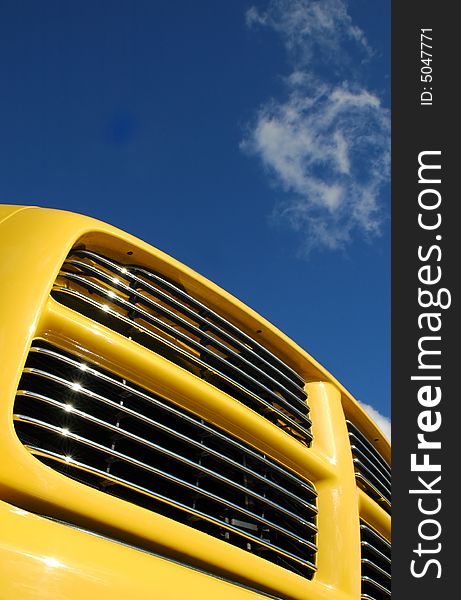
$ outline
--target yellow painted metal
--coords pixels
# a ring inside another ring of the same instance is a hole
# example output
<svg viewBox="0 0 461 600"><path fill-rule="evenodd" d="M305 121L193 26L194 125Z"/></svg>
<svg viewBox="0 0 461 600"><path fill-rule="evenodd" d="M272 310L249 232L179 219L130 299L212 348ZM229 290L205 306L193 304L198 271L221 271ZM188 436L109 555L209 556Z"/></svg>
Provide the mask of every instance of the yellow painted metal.
<svg viewBox="0 0 461 600"><path fill-rule="evenodd" d="M318 574L326 573L329 584L348 593L352 599L360 596L360 542L357 524L359 519L354 472L350 454L348 435L341 403L341 394L331 383L321 382L314 382L307 385L312 421L317 425L313 429L315 443L320 453L324 453L335 467L333 476L318 480L316 484L318 495Z"/></svg>
<svg viewBox="0 0 461 600"><path fill-rule="evenodd" d="M188 371L181 369L166 359L133 342L127 345L126 338L116 333L111 333L108 337L106 328L51 300L42 314L39 329L43 338L75 354L99 364L126 379L154 390L162 396L198 414L203 418L247 441L275 459L280 461L308 479L315 480L333 475L333 468L330 461L320 453L306 453L306 448L289 435L247 407ZM90 337L93 341L90 353L79 341ZM119 360L123 354L123 363Z"/></svg>
<svg viewBox="0 0 461 600"><path fill-rule="evenodd" d="M267 600L267 595L252 591L174 562L44 518L0 501L0 597L4 600L67 600L74 599L122 600L145 599L174 600L216 598L224 600Z"/></svg>
<svg viewBox="0 0 461 600"><path fill-rule="evenodd" d="M0 498L30 511L58 518L204 569L261 590L293 600L357 600L360 596L360 560L359 515L389 538L389 516L356 487L344 412L370 434L383 456L390 458L390 444L349 393L316 361L259 315L213 284L170 257L135 238L99 221L62 211L0 206L0 279L2 286L1 300L0 363ZM171 400L223 428L312 481L318 492L318 569L313 582L208 535L74 481L43 465L22 446L14 431L12 413L16 389L32 338L38 337L50 341ZM308 449L259 415L201 379L156 354L55 302L48 294L66 256L77 241L121 260L130 252L129 261L153 268L182 284L191 293L241 327L282 358L306 379L313 424L314 444ZM136 559L113 563L120 572L114 573L111 598L124 597L116 594L131 577L139 577L139 592L126 597L143 598L153 572L164 586L186 584L189 598L226 597L228 584L215 580L207 589L184 568L144 554L141 563L152 565L142 572ZM85 560L85 552L64 547L69 539L98 562L101 540L81 543L74 529L53 523L58 562ZM51 526L49 521L33 517L26 522L32 524L13 550L25 564L40 552L37 536ZM23 590L16 598L55 598L51 595L33 595L26 577ZM86 574L66 571L65 585L72 589L71 579L85 580ZM101 564L109 594L110 577ZM69 592L67 598L93 597ZM223 585L223 592L216 593L214 585ZM170 589L170 595L150 597L176 597Z"/></svg>
<svg viewBox="0 0 461 600"><path fill-rule="evenodd" d="M386 540L391 541L391 516L383 509L379 506L361 489L357 489L359 510L362 519L366 521L369 525L381 533Z"/></svg>

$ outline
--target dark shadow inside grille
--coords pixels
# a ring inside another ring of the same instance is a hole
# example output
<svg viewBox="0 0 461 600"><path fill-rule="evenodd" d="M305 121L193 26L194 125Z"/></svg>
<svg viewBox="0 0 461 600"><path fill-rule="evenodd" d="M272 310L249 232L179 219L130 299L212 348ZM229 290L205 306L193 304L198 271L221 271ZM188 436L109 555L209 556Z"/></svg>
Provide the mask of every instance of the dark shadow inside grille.
<svg viewBox="0 0 461 600"><path fill-rule="evenodd" d="M123 267L96 253L81 249L70 253L51 294L63 304L154 351L212 384L248 406L303 443L310 444L312 437L310 430L309 409L302 379L280 360L236 327L203 305L180 288L154 272L132 265Z"/></svg>
<svg viewBox="0 0 461 600"><path fill-rule="evenodd" d="M361 549L362 571L362 598L376 600L388 600L391 595L391 546L383 537L362 521L360 526L361 534Z"/></svg>
<svg viewBox="0 0 461 600"><path fill-rule="evenodd" d="M357 485L384 508L389 514L391 511L391 467L366 437L351 421L347 420L347 424L353 459Z"/></svg>
<svg viewBox="0 0 461 600"><path fill-rule="evenodd" d="M21 379L14 408L16 432L23 443L43 462L68 476L102 491L179 521L253 553L308 578L315 572L316 534L316 494L311 484L236 438L183 409L103 370L82 362L69 354L42 342L36 342L32 348Z"/></svg>

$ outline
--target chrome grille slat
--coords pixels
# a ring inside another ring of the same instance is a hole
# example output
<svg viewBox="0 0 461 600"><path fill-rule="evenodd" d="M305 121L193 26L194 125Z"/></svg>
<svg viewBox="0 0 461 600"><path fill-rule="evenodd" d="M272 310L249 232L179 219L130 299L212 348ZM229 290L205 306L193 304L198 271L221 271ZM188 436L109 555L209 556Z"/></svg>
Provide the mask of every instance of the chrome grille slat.
<svg viewBox="0 0 461 600"><path fill-rule="evenodd" d="M364 583L370 585L374 588L379 592L383 594L383 596L387 597L391 597L391 592L383 586L381 585L373 579L365 576L366 577L362 577L362 582L366 582Z"/></svg>
<svg viewBox="0 0 461 600"><path fill-rule="evenodd" d="M316 532L317 528L313 524L306 521L299 516L235 482L231 481L227 478L204 467L184 457L166 449L152 442L123 429L119 426L113 425L96 418L91 415L77 409L73 408L70 412L76 417L83 420L89 421L107 430L112 431L122 438L129 438L136 442L184 463L200 472L227 484L259 500L264 502L269 506L279 511L289 518L294 520L310 528ZM17 394L20 396L28 397L48 404L62 410L66 410L66 404L36 393L19 390ZM47 423L38 421L34 423L38 426L49 427L59 434L61 430ZM210 452L210 449L199 444L203 452L210 453L217 457L217 453ZM84 444L91 442L78 435L74 438ZM104 449L111 454L112 449L97 445L100 450ZM129 460L129 457L125 457L117 453L120 460ZM149 465L145 465L137 461L140 466L150 469ZM167 475L157 469L157 474ZM123 412L123 405L116 408ZM14 415L20 420L23 415ZM101 401L101 397L97 396L97 400ZM276 528L279 527L274 524L270 524ZM233 466L238 466L236 462ZM287 531L287 535L292 535ZM171 434L172 430L167 432ZM70 432L65 435L71 435ZM250 515L256 518L256 515ZM173 434L178 437L175 432Z"/></svg>
<svg viewBox="0 0 461 600"><path fill-rule="evenodd" d="M362 599L370 600L385 600L391 596L391 546L385 539L374 530L363 522L360 523L361 540L362 589Z"/></svg>
<svg viewBox="0 0 461 600"><path fill-rule="evenodd" d="M43 462L72 478L201 530L309 578L315 572L316 538L316 494L312 484L225 432L183 409L112 374L39 341L31 350L17 393L14 411L14 421L17 434L25 446Z"/></svg>
<svg viewBox="0 0 461 600"><path fill-rule="evenodd" d="M372 554L373 554L380 560L386 562L390 565L391 561L389 557L388 557L377 549L376 547L365 541L362 541L362 547L364 548Z"/></svg>
<svg viewBox="0 0 461 600"><path fill-rule="evenodd" d="M80 256L85 256L106 267L117 270L123 276L127 275L139 283L147 283L133 273L139 272L169 291L173 298L182 299L199 311L196 315L203 313L217 321L223 329L219 329L219 332L232 338L232 343L236 343L240 347L258 359L270 364L284 374L285 378L293 382L302 390L304 386L304 381L297 373L257 341L246 334L230 322L195 298L158 274L141 267L134 265L123 267L115 262L99 254L86 250L76 250L71 253ZM252 350L251 346L255 347L259 353ZM214 327L218 328L217 324L211 323ZM224 330L229 329L232 335Z"/></svg>
<svg viewBox="0 0 461 600"><path fill-rule="evenodd" d="M178 338L186 344L191 346L200 353L209 355L222 364L229 367L230 365L227 361L207 348L163 321L163 320L152 315L143 309L115 294L114 296L110 296L110 301L117 305L121 304L125 308L131 313L136 313L162 330L166 330L167 333ZM292 406L265 385L238 367L232 365L235 370L245 379L273 398L274 400L283 404L288 408L295 412L299 418L304 419L310 425L310 421L303 412ZM106 297L108 290L80 276L73 273L65 272L67 277L98 292L102 297ZM206 333L197 329L196 334L209 338ZM137 317L133 316L132 319L133 323ZM207 366L209 364L202 361ZM299 400L295 397L295 401Z"/></svg>
<svg viewBox="0 0 461 600"><path fill-rule="evenodd" d="M169 498L159 493L134 484L114 475L108 474L102 471L75 460L70 460L65 456L36 447L28 446L32 454L64 463L66 465L74 466L98 475L102 476L106 479L118 484L138 490L143 493L158 499L167 503L172 502ZM290 558L314 571L316 570L316 566L312 563L294 555L281 548L271 544L266 543L260 539L246 532L243 532L232 525L218 519L211 519L207 514L197 510L179 502L175 502L175 505L179 506L188 512L202 518L215 522L220 526L232 532L245 537L272 550L276 550L282 555Z"/></svg>
<svg viewBox="0 0 461 600"><path fill-rule="evenodd" d="M354 458L354 463L355 467L357 467L359 472L363 477L365 479L373 485L380 490L382 490L381 494L385 497L390 497L391 492L390 487L386 486L382 481L378 479L376 475L363 461L358 458Z"/></svg>
<svg viewBox="0 0 461 600"><path fill-rule="evenodd" d="M363 434L353 423L349 421L350 429L350 437L353 444L357 445L368 458L372 462L376 465L376 468L381 470L386 476L389 481L391 480L391 471L389 465L371 444L367 438Z"/></svg>
<svg viewBox="0 0 461 600"><path fill-rule="evenodd" d="M239 354L215 338L207 334L207 329L196 327L175 313L144 294L136 288L131 287L119 280L115 283L115 287L124 291L129 295L133 295L156 310L168 316L196 335L208 340L211 346L215 346L226 353L230 353L233 358L244 363L247 368L256 372L261 376L269 380L275 386L285 393L305 411L305 401L306 396L303 387L298 386L282 372L278 370L276 374L285 380L286 386L273 378L270 373L275 368L266 361L220 329L216 328L216 332L231 344L239 347L241 351L249 354L253 359L263 363L269 368L269 372L265 372L243 355ZM96 276L110 285L114 286L113 278L102 270L87 263L69 258L65 265L71 265ZM192 311L186 305L176 302L171 302L174 306L192 319L199 322L208 329L215 330L203 316ZM130 278L139 285L159 296L166 302L170 303L171 297L137 277L130 274ZM63 273L68 275L72 273L63 268Z"/></svg>
<svg viewBox="0 0 461 600"><path fill-rule="evenodd" d="M382 569L376 564L372 561L368 559L363 559L362 557L362 564L368 567L373 570L379 575L381 575L387 579L391 580L391 574Z"/></svg>
<svg viewBox="0 0 461 600"><path fill-rule="evenodd" d="M381 467L376 465L376 464L369 455L364 453L354 442L351 446L351 448L354 454L363 464L370 463L374 465L376 470L381 476L384 482L388 484L389 493L390 491L391 481L388 472L385 472ZM350 436L352 440L354 436Z"/></svg>
<svg viewBox="0 0 461 600"><path fill-rule="evenodd" d="M389 512L390 512L391 508L391 504L388 500L384 498L379 490L375 487L371 481L364 476L363 473L356 471L355 473L356 481L362 484L364 488L371 497L378 501L383 508Z"/></svg>
<svg viewBox="0 0 461 600"><path fill-rule="evenodd" d="M14 422L25 423L61 435L65 435L66 439L71 440L90 447L95 450L102 452L106 455L123 463L128 463L174 482L197 493L196 486L157 468L151 466L145 463L79 435L48 423L19 414L14 414ZM216 495L200 488L200 494L208 498L235 510L244 515L258 521L264 525L270 527L308 547L315 550L315 545L299 537L294 533L249 511L243 507L239 506ZM117 432L122 437L127 436L127 432L112 426L105 424L107 429ZM193 466L199 471L210 474L209 470L200 469L198 464ZM35 449L46 452L43 448L39 448L35 447ZM74 415L82 417L76 410ZM185 457L178 457L184 462L186 461ZM141 440L144 445L149 443L145 440ZM246 490L248 495L252 495L250 490ZM72 463L70 458L67 462ZM129 436L133 438L137 436Z"/></svg>
<svg viewBox="0 0 461 600"><path fill-rule="evenodd" d="M391 469L389 465L374 446L354 424L350 420L346 420L350 440L356 479L358 484L375 500L386 510L390 513L391 505Z"/></svg>
<svg viewBox="0 0 461 600"><path fill-rule="evenodd" d="M175 345L168 342L164 339L142 325L107 307L87 297L75 290L57 287L58 290L66 294L79 298L85 302L92 305L105 314L108 314L118 319L163 343L170 346L175 350L188 358L208 371L213 371L225 379L230 383L237 386L241 390L249 397L265 407L266 413L263 413L266 418L269 413L272 413L288 424L282 429L293 428L310 441L312 440L312 435L309 430L299 424L286 414L260 396L256 395L241 384L228 376L221 373L197 357L180 348ZM305 418L309 427L310 427L310 420Z"/></svg>
<svg viewBox="0 0 461 600"><path fill-rule="evenodd" d="M224 434L219 431L208 426L205 422L190 414L183 412L171 405L159 400L155 396L144 393L138 388L131 386L127 383L118 381L91 367L60 352L56 352L49 348L38 346L31 346L30 354L42 355L60 363L64 366L72 367L89 374L96 379L109 384L124 393L128 392L133 395L152 404L157 409L170 414L186 423L189 423L201 431L203 435L211 435L222 440L231 445L238 451L243 452L252 458L278 472L284 477L288 479L295 485L300 488L300 493L317 496L315 489L306 481L296 476L291 472L283 469L274 462L269 462L263 455L258 454L249 447L242 444L235 439ZM292 493L287 488L282 488L266 478L262 478L265 483L273 486L287 494L294 499L316 512L316 508ZM123 409L152 424L154 421L123 406ZM26 366L23 371L25 373L38 371ZM88 395L91 391L84 389ZM116 403L110 400L111 405ZM251 472L256 477L256 473Z"/></svg>
<svg viewBox="0 0 461 600"><path fill-rule="evenodd" d="M368 544L376 549L376 545L381 545L385 550L387 554L388 552L387 558L389 562L391 561L390 557L391 549L391 545L386 539L381 536L370 527L362 522L360 528L362 533L362 537L365 541L368 540Z"/></svg>
<svg viewBox="0 0 461 600"><path fill-rule="evenodd" d="M55 298L74 309L110 327L117 323L108 323L108 317L116 318L121 325L115 327L118 332L131 338L132 333L122 328L127 326L151 337L157 343L153 348L146 338L134 337L136 341L162 354L162 343L169 349L164 356L172 360L171 350L188 361L178 363L247 404L297 439L308 444L312 441L311 422L308 416L309 409L303 380L291 368L252 338L189 294L153 271L135 265L123 266L95 252L76 249L70 254L61 271L52 293ZM229 384L236 387L229 393ZM77 306L72 298L79 302Z"/></svg>

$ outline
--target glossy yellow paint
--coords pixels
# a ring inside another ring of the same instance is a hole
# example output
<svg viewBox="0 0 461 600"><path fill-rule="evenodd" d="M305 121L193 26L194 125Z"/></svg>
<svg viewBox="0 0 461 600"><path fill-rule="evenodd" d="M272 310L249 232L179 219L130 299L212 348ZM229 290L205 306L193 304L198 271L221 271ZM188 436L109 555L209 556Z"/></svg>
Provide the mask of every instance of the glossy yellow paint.
<svg viewBox="0 0 461 600"><path fill-rule="evenodd" d="M218 598L224 600L267 600L267 595L252 591L174 562L44 518L0 501L0 597L4 600L62 600L66 599L131 600L136 598L148 600L182 600L190 596L190 590L194 590L197 598Z"/></svg>
<svg viewBox="0 0 461 600"><path fill-rule="evenodd" d="M48 515L201 568L280 597L301 600L357 600L360 596L360 563L359 514L389 539L390 531L388 515L356 487L344 415L344 411L375 439L383 456L390 457L390 444L353 398L321 365L264 319L230 295L180 263L139 240L108 225L84 216L54 210L0 206L0 280L4 286L0 295L2 375L0 379L0 499L38 514ZM30 344L33 338L43 338L170 399L241 438L313 482L318 492L318 571L311 582L247 552L181 524L71 480L40 463L19 442L13 428L12 415L15 393ZM224 393L158 355L55 302L48 294L65 258L77 241L107 251L120 260L130 251L130 261L156 268L185 286L193 294L256 337L298 371L306 379L315 440L309 449ZM4 598L76 598L97 596L116 598L174 598L187 591L188 598L256 597L260 595L161 559L29 514L17 543L3 542L14 530L14 509L3 506L0 512L7 515L12 528L0 542L1 552L11 562L18 561L17 579ZM42 534L55 540L54 560L80 566L59 572L56 583L45 567L46 589L31 591L31 578L18 575L26 569L49 551L40 546ZM101 557L103 544L110 545L109 555L114 555L114 574L110 576L110 562ZM153 578L166 594L146 595ZM137 587L128 597L121 592L135 578ZM82 581L88 590L87 596L71 590ZM102 593L90 575L99 570ZM62 582L67 595L52 595Z"/></svg>
<svg viewBox="0 0 461 600"><path fill-rule="evenodd" d="M391 518L389 514L381 508L376 506L376 505L366 493L359 489L358 490L358 499L359 511L362 518L365 521L373 528L381 533L383 537L390 541L391 539Z"/></svg>

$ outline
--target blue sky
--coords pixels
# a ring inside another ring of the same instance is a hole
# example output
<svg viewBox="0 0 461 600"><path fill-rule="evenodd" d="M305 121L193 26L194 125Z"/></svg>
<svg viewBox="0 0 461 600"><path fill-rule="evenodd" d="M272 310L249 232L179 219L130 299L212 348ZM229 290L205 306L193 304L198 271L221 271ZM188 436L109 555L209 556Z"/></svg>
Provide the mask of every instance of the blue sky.
<svg viewBox="0 0 461 600"><path fill-rule="evenodd" d="M390 417L389 148L389 2L361 0L247 0L94 1L50 0L43 2L3 0L0 12L0 203L31 204L73 210L107 221L162 249L230 291L283 330L330 370L360 401Z"/></svg>

